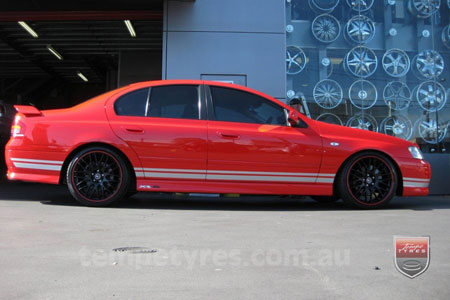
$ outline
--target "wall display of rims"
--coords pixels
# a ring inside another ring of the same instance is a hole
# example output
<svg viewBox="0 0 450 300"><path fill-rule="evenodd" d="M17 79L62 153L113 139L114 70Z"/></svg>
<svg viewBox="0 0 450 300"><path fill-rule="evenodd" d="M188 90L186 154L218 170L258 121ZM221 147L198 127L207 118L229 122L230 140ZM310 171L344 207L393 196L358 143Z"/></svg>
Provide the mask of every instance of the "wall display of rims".
<svg viewBox="0 0 450 300"><path fill-rule="evenodd" d="M442 56L436 51L429 49L421 52L414 57L413 64L416 69L420 79L433 79L441 75L444 69L444 60Z"/></svg>
<svg viewBox="0 0 450 300"><path fill-rule="evenodd" d="M442 142L446 135L447 135L448 125L446 122L439 123L433 115L424 115L416 121L415 128L421 138L426 142L430 144L436 144Z"/></svg>
<svg viewBox="0 0 450 300"><path fill-rule="evenodd" d="M442 32L441 37L443 43L446 47L450 49L450 24L446 26Z"/></svg>
<svg viewBox="0 0 450 300"><path fill-rule="evenodd" d="M411 99L411 92L408 86L404 82L398 81L390 81L385 87L383 91L383 98L386 104L390 109L397 110L402 110L406 109L410 105Z"/></svg>
<svg viewBox="0 0 450 300"><path fill-rule="evenodd" d="M302 94L305 98L311 118L323 122L374 131L417 143L424 153L450 153L450 76L449 68L450 58L450 9L447 5L448 0L405 0L401 1L347 0L286 0L286 25L292 25L292 31L286 33L286 48L288 53L286 59L286 90L290 96Z"/></svg>
<svg viewBox="0 0 450 300"><path fill-rule="evenodd" d="M361 129L371 131L378 132L378 124L375 118L372 116L368 114L359 114L352 116L347 122L346 126L353 128Z"/></svg>
<svg viewBox="0 0 450 300"><path fill-rule="evenodd" d="M288 46L286 52L286 73L292 75L300 73L305 68L306 64L306 56L304 52L301 48L294 46Z"/></svg>
<svg viewBox="0 0 450 300"><path fill-rule="evenodd" d="M325 109L332 109L336 107L341 103L343 96L343 92L341 87L336 81L328 79L324 79L316 84L314 88L313 95L315 102L320 106Z"/></svg>
<svg viewBox="0 0 450 300"><path fill-rule="evenodd" d="M408 72L410 68L410 61L408 55L403 50L397 49L390 49L384 54L382 60L382 64L383 68L387 74L393 77L401 77L405 76Z"/></svg>
<svg viewBox="0 0 450 300"><path fill-rule="evenodd" d="M360 109L365 110L370 108L374 106L378 98L378 93L376 88L374 84L369 81L365 80L357 80L350 86L349 91L349 98L352 104L356 107Z"/></svg>
<svg viewBox="0 0 450 300"><path fill-rule="evenodd" d="M338 20L334 17L328 14L322 14L314 19L312 23L312 32L315 38L319 41L325 43L331 43L335 41L339 37L340 33L340 24Z"/></svg>
<svg viewBox="0 0 450 300"><path fill-rule="evenodd" d="M342 126L343 124L342 120L337 116L335 114L329 113L324 113L322 114L316 118L316 120L328 123Z"/></svg>
<svg viewBox="0 0 450 300"><path fill-rule="evenodd" d="M383 120L380 126L380 132L389 135L397 137L408 141L411 137L413 129L411 121L405 117L401 115L397 115L395 116L389 116Z"/></svg>
<svg viewBox="0 0 450 300"><path fill-rule="evenodd" d="M312 10L317 12L320 13L329 13L333 11L338 5L339 4L339 0L308 0L309 5Z"/></svg>
<svg viewBox="0 0 450 300"><path fill-rule="evenodd" d="M413 14L420 18L425 18L429 17L433 14L439 9L440 5L440 0L409 0L408 7L409 11Z"/></svg>
<svg viewBox="0 0 450 300"><path fill-rule="evenodd" d="M424 111L434 112L438 111L442 109L446 103L447 97L446 92L443 86L435 81L425 81L418 86L415 90L416 98L419 105Z"/></svg>
<svg viewBox="0 0 450 300"><path fill-rule="evenodd" d="M352 44L363 44L367 43L371 41L375 35L375 27L374 23L371 19L364 15L356 15L347 22L345 26L345 36L346 40Z"/></svg>
<svg viewBox="0 0 450 300"><path fill-rule="evenodd" d="M374 51L366 47L362 46L357 46L350 50L345 57L344 62L344 68L353 76L362 78L366 78L374 74L377 68L378 62L377 56Z"/></svg>
<svg viewBox="0 0 450 300"><path fill-rule="evenodd" d="M347 4L354 10L363 12L369 10L372 6L374 2L374 0L346 0Z"/></svg>

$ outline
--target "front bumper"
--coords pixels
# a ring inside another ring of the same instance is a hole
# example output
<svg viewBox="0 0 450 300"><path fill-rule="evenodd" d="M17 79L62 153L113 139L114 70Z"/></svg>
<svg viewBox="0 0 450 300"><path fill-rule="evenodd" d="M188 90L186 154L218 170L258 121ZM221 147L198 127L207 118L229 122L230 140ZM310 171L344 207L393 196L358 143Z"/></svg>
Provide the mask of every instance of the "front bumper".
<svg viewBox="0 0 450 300"><path fill-rule="evenodd" d="M431 177L431 168L429 163L424 160L419 160L411 158L404 158L402 159L397 159L397 163L399 164L402 175L403 190L402 195L405 196L425 196L429 194L429 185Z"/></svg>

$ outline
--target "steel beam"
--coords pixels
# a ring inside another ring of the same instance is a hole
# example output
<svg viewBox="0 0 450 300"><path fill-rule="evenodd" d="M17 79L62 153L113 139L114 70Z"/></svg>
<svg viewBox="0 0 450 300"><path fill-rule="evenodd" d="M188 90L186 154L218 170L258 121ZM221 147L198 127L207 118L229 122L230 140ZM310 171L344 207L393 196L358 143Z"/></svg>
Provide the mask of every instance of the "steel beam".
<svg viewBox="0 0 450 300"><path fill-rule="evenodd" d="M163 11L11 11L13 12L4 11L0 13L0 21L10 22L19 21L56 21L79 20L83 21L90 20L163 20Z"/></svg>

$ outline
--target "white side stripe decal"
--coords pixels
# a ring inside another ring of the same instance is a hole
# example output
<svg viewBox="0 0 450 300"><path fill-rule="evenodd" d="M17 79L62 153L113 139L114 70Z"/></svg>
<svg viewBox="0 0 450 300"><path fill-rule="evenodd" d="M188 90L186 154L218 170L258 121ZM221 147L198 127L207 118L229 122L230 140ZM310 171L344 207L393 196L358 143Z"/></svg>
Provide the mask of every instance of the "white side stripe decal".
<svg viewBox="0 0 450 300"><path fill-rule="evenodd" d="M260 176L248 175L244 176L234 175L212 175L208 174L206 179L227 180L252 181L275 181L298 182L315 182L316 178L314 177L298 177L276 176Z"/></svg>
<svg viewBox="0 0 450 300"><path fill-rule="evenodd" d="M247 181L269 181L288 182L333 183L335 174L302 173L278 172L237 171L221 170L215 170L183 169L151 168L135 168L137 178L138 177L161 178L174 178L197 179L224 180Z"/></svg>
<svg viewBox="0 0 450 300"><path fill-rule="evenodd" d="M44 160L29 159L19 158L11 158L11 161L25 162L32 163L38 163L51 164L62 165L63 161Z"/></svg>
<svg viewBox="0 0 450 300"><path fill-rule="evenodd" d="M206 174L206 170L199 170L181 169L169 169L151 168L135 168L137 169L145 171L165 172L184 173L202 173Z"/></svg>
<svg viewBox="0 0 450 300"><path fill-rule="evenodd" d="M407 177L403 177L403 186L406 187L428 187L429 185L430 179L418 178Z"/></svg>
<svg viewBox="0 0 450 300"><path fill-rule="evenodd" d="M19 158L10 158L13 163L15 167L19 168L30 169L43 170L56 171L60 171L62 167L64 161L44 160L33 159Z"/></svg>
<svg viewBox="0 0 450 300"><path fill-rule="evenodd" d="M204 179L206 178L206 174L190 174L170 173L155 173L145 172L145 176L147 177L156 178L176 178L195 179Z"/></svg>
<svg viewBox="0 0 450 300"><path fill-rule="evenodd" d="M329 177L333 177L336 175L334 174L328 174L308 173L301 173L281 172L266 172L246 171L230 171L208 170L207 173L210 174L214 173L231 174L238 174L259 175L277 175L298 176L311 176L315 177L316 176Z"/></svg>
<svg viewBox="0 0 450 300"><path fill-rule="evenodd" d="M60 171L62 167L63 166L57 165L51 165L41 164L29 163L13 162L14 166L18 168L33 169L43 170Z"/></svg>
<svg viewBox="0 0 450 300"><path fill-rule="evenodd" d="M428 181L427 183L423 182L413 182L405 181L404 183L404 187L428 187L429 185Z"/></svg>
<svg viewBox="0 0 450 300"><path fill-rule="evenodd" d="M411 181L424 182L428 182L431 180L429 179L415 178L407 177L403 177L403 180L406 181Z"/></svg>

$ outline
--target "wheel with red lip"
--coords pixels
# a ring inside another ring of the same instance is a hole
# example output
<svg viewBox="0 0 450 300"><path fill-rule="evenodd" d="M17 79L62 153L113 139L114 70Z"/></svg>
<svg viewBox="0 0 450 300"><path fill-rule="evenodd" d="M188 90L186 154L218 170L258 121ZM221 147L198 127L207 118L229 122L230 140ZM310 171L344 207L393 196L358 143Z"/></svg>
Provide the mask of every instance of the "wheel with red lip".
<svg viewBox="0 0 450 300"><path fill-rule="evenodd" d="M340 195L344 202L351 206L366 209L380 208L386 206L395 195L398 182L396 170L390 159L385 155L375 152L365 152L357 154L349 159L344 166L338 178L337 186Z"/></svg>
<svg viewBox="0 0 450 300"><path fill-rule="evenodd" d="M129 189L130 181L130 175L127 165L120 155L109 149L101 147L92 147L84 150L76 154L72 159L68 168L66 177L69 191L74 198L81 203L88 206L107 206L126 197Z"/></svg>

